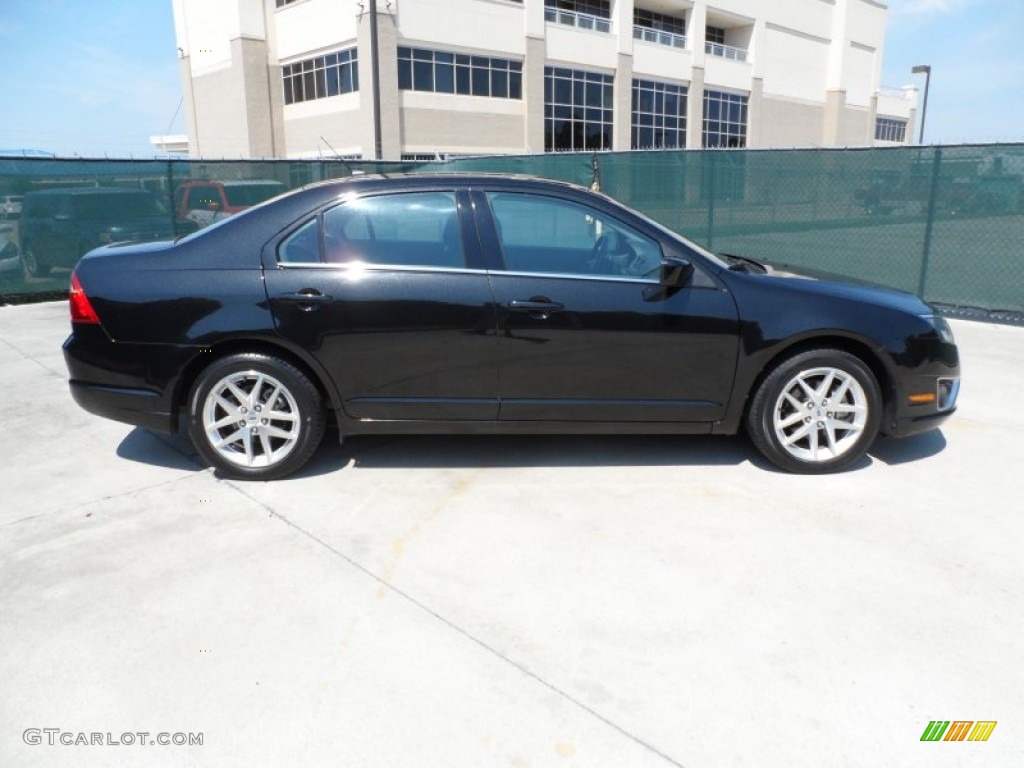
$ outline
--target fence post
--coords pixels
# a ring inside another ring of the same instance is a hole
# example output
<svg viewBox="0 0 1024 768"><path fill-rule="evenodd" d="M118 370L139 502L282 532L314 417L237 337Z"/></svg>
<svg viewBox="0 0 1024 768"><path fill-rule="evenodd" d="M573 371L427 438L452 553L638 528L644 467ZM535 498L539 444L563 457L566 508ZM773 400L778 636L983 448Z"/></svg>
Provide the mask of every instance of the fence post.
<svg viewBox="0 0 1024 768"><path fill-rule="evenodd" d="M172 233L177 237L178 233L178 228L174 203L173 174L172 160L166 159L166 196Z"/></svg>
<svg viewBox="0 0 1024 768"><path fill-rule="evenodd" d="M716 150L705 151L704 155L707 159L706 171L708 179L708 204L707 227L707 248L709 251L713 250L714 228L715 202L715 164Z"/></svg>
<svg viewBox="0 0 1024 768"><path fill-rule="evenodd" d="M934 152L932 174L928 205L921 266L918 289L918 295L923 301L925 297L925 290L929 267L932 237L936 210L937 192L940 174L942 151L941 147L936 146Z"/></svg>

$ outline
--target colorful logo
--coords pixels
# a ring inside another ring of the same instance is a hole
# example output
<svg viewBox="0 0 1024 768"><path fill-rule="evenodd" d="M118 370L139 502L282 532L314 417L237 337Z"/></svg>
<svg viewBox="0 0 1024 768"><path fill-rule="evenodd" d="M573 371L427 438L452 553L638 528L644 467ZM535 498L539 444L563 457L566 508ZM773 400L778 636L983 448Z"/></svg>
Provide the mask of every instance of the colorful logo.
<svg viewBox="0 0 1024 768"><path fill-rule="evenodd" d="M998 721L936 721L930 721L921 737L920 741L987 741Z"/></svg>

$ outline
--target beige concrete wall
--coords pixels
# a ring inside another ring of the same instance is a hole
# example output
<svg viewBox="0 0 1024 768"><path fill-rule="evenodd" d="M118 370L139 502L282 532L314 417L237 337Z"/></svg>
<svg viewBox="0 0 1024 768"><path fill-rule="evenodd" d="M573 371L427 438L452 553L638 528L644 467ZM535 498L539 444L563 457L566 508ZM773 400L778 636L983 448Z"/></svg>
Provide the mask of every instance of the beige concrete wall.
<svg viewBox="0 0 1024 768"><path fill-rule="evenodd" d="M618 64L614 77L613 140L613 149L617 151L631 150L632 100L633 56L619 53L618 58Z"/></svg>
<svg viewBox="0 0 1024 768"><path fill-rule="evenodd" d="M198 135L197 114L193 81L191 74L191 63L189 55L184 55L179 60L179 72L182 83L182 92L183 102L186 106L185 112L186 128L188 138L189 156L198 157L202 153L198 141Z"/></svg>
<svg viewBox="0 0 1024 768"><path fill-rule="evenodd" d="M546 58L545 45L543 38L527 37L526 57L523 67L523 99L525 103L525 141L524 150L529 153L541 153L545 151L544 98L544 74Z"/></svg>
<svg viewBox="0 0 1024 768"><path fill-rule="evenodd" d="M399 98L397 79L397 31L395 18L383 5L379 4L377 16L378 26L378 61L380 69L381 160L399 160L402 152ZM361 117L363 158L373 159L375 152L374 118L373 111L373 67L369 13L365 11L360 18L358 29L359 84L363 113Z"/></svg>
<svg viewBox="0 0 1024 768"><path fill-rule="evenodd" d="M692 78L689 84L687 102L687 133L686 146L690 149L700 149L703 145L703 103L705 87L704 76L704 68L695 66L692 71Z"/></svg>
<svg viewBox="0 0 1024 768"><path fill-rule="evenodd" d="M272 158L278 156L272 106L270 73L266 41L241 37L231 41L232 61L241 64L246 110L245 118L248 138L248 155L254 158ZM280 94L280 69L275 67L278 71L276 85L276 89Z"/></svg>
<svg viewBox="0 0 1024 768"><path fill-rule="evenodd" d="M760 100L760 112L757 120L751 119L752 135L749 136L748 147L808 147L823 145L825 110L821 104L800 102L764 95Z"/></svg>
<svg viewBox="0 0 1024 768"><path fill-rule="evenodd" d="M489 153L508 151L523 151L524 119L522 115L418 108L407 107L401 111L401 140L403 151L411 153L437 152L468 153L474 152Z"/></svg>
<svg viewBox="0 0 1024 768"><path fill-rule="evenodd" d="M230 157L237 158L250 156L250 141L247 116L246 91L243 76L243 68L240 62L233 62L230 66L201 75L192 77L193 108L196 131L194 145L200 156L208 158ZM190 135L190 148L194 143Z"/></svg>
<svg viewBox="0 0 1024 768"><path fill-rule="evenodd" d="M874 121L871 109L852 106L847 106L840 115L838 130L838 137L837 146L872 146L874 142Z"/></svg>

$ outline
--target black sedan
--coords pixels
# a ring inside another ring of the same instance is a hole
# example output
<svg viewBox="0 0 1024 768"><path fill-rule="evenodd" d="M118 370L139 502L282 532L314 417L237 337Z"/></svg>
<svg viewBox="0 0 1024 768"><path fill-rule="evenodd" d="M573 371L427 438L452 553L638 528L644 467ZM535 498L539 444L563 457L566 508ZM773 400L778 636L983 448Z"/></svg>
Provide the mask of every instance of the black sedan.
<svg viewBox="0 0 1024 768"><path fill-rule="evenodd" d="M63 346L74 399L89 412L155 430L173 433L184 425L202 457L229 477L268 480L298 471L317 448L330 418L343 436L372 433L735 433L744 428L767 459L788 471L818 473L840 470L864 454L879 433L901 437L937 427L954 412L959 385L959 354L948 326L928 305L907 293L783 275L745 258L715 255L601 194L567 184L531 178L472 175L424 175L405 177L362 177L313 185L279 197L173 243L114 245L91 251L75 267L70 298L73 331Z"/></svg>

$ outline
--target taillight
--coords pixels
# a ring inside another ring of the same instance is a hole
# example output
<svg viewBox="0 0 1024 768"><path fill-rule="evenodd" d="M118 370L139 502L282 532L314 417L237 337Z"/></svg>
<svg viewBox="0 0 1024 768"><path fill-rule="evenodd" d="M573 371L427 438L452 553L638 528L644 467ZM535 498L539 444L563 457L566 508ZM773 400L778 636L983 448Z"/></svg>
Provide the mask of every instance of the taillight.
<svg viewBox="0 0 1024 768"><path fill-rule="evenodd" d="M71 278L71 284L69 294L69 304L72 323L99 324L99 319L78 279L77 274L73 272Z"/></svg>

